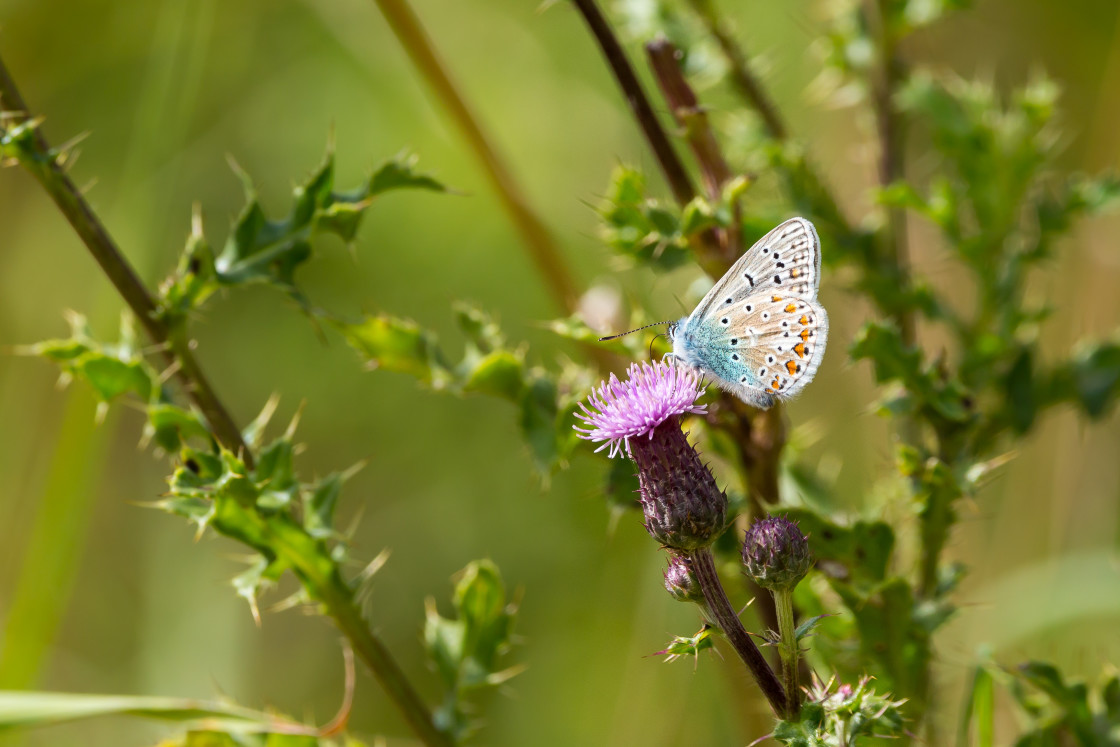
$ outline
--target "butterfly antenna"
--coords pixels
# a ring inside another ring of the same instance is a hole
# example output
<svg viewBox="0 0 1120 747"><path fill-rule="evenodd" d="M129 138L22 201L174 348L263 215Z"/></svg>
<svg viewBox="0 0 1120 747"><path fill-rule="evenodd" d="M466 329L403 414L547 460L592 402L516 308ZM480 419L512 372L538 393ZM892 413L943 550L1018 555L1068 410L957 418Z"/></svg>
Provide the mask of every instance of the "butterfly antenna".
<svg viewBox="0 0 1120 747"><path fill-rule="evenodd" d="M639 331L652 327L663 325L672 323L670 321L659 322L650 324L621 333L609 336L599 338L600 342L608 341L620 338L633 333Z"/></svg>

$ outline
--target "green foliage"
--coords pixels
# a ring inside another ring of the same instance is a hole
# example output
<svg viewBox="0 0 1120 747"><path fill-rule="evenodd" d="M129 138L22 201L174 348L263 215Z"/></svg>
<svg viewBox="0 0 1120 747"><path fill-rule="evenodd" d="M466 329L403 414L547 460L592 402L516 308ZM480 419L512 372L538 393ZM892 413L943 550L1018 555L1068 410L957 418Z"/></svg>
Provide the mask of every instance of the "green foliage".
<svg viewBox="0 0 1120 747"><path fill-rule="evenodd" d="M445 698L435 715L438 727L460 742L475 731L478 725L471 717L471 699L481 690L497 687L521 671L519 667L498 670L499 659L510 650L517 604L507 600L507 594L497 567L489 560L471 562L461 573L453 594L454 617L446 618L440 615L433 599L428 600L424 630L425 648L445 686Z"/></svg>
<svg viewBox="0 0 1120 747"><path fill-rule="evenodd" d="M334 156L329 151L323 162L306 181L295 188L290 213L282 219L271 219L265 214L250 176L233 163L234 169L244 185L246 204L232 227L221 252L216 256L203 232L201 219L196 215L190 236L175 273L160 288L160 313L173 325L181 323L216 290L253 282L264 282L284 290L306 310L310 310L310 303L295 284L295 271L312 256L313 240L320 234L332 234L347 242L353 242L365 212L378 196L390 191L411 188L445 192L445 187L433 178L415 171L415 156L402 155L379 166L362 185L348 191L334 192Z"/></svg>
<svg viewBox="0 0 1120 747"><path fill-rule="evenodd" d="M1021 747L1053 747L1073 743L1095 747L1114 747L1120 744L1120 679L1115 671L1107 671L1095 688L1081 682L1068 683L1054 666L1043 662L1027 662L1018 667L1010 684L1011 693L1032 723L1015 744Z"/></svg>
<svg viewBox="0 0 1120 747"><path fill-rule="evenodd" d="M817 681L810 690L808 700L802 707L801 718L798 722L779 721L772 735L774 739L791 747L849 747L864 743L864 738L871 737L889 738L906 735L905 719L900 708L904 702L892 700L889 695L879 695L870 686L870 678L864 677L854 687L843 683L832 690L833 683L824 684Z"/></svg>
<svg viewBox="0 0 1120 747"><path fill-rule="evenodd" d="M679 266L690 260L690 244L703 232L715 227L728 227L733 219L733 205L747 186L745 180L730 184L719 203L712 203L698 196L681 208L649 196L644 176L632 168L617 166L614 171L604 202L599 211L604 226L603 231L605 242L622 256L638 262L647 263L665 271Z"/></svg>
<svg viewBox="0 0 1120 747"><path fill-rule="evenodd" d="M71 328L69 337L44 341L24 348L25 352L45 358L58 364L66 381L74 378L87 382L102 401L102 407L121 397L132 396L145 406L147 417L144 434L145 440L152 439L163 450L173 452L189 440L210 441L211 437L207 424L198 412L175 405L162 384L163 377L144 356L137 343L134 320L127 314L122 315L119 342L112 344L101 343L95 339L84 315L71 312L67 317Z"/></svg>
<svg viewBox="0 0 1120 747"><path fill-rule="evenodd" d="M656 652L655 655L664 655L667 661L674 661L681 658L691 657L697 664L699 655L702 651L714 648L714 635L717 629L707 623L694 636L675 636L664 650Z"/></svg>
<svg viewBox="0 0 1120 747"><path fill-rule="evenodd" d="M121 695L94 695L65 693L0 691L0 733L19 728L40 727L75 721L111 716L140 717L183 724L191 733L175 744L195 746L204 744L273 747L331 747L336 742L318 738L318 730L272 713L257 711L228 702L210 702L184 698ZM355 747L359 743L347 742Z"/></svg>
<svg viewBox="0 0 1120 747"><path fill-rule="evenodd" d="M327 322L340 332L370 368L408 374L433 390L459 394L479 393L505 400L516 406L519 426L540 473L544 476L567 460L575 445L570 423L577 399L570 384L542 368L526 365L524 348L510 348L495 321L481 310L465 304L455 306L457 324L464 335L465 349L461 359L456 363L440 348L435 334L410 321L387 315L369 316L356 324L332 318ZM586 382L587 376L573 369L572 374Z"/></svg>

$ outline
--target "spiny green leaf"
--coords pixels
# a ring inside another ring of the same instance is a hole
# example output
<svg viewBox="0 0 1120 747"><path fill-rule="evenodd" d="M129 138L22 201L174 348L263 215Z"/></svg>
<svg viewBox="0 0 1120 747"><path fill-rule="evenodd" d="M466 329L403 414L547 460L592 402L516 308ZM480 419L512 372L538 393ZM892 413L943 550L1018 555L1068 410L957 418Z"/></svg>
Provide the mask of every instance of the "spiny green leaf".
<svg viewBox="0 0 1120 747"><path fill-rule="evenodd" d="M427 601L424 631L425 648L444 682L447 694L436 716L443 729L461 738L471 731L473 725L468 716L470 706L466 699L471 691L498 685L516 674L518 669L497 671L497 659L509 650L516 606L507 600L505 588L497 568L490 560L473 561L461 572L453 597L456 615L454 619L441 617L433 599Z"/></svg>
<svg viewBox="0 0 1120 747"><path fill-rule="evenodd" d="M321 480L304 493L304 526L311 535L318 538L327 538L335 535L333 527L334 514L340 498L344 477L341 473L332 473Z"/></svg>
<svg viewBox="0 0 1120 747"><path fill-rule="evenodd" d="M811 634L812 632L828 615L817 615L802 622L795 630L795 640L799 641Z"/></svg>
<svg viewBox="0 0 1120 747"><path fill-rule="evenodd" d="M371 368L377 368L408 374L437 389L448 386L453 381L451 370L437 344L435 334L423 329L413 322L385 315L377 316L368 316L359 324L350 324L338 321L331 322L342 333L351 346L367 361Z"/></svg>
<svg viewBox="0 0 1120 747"><path fill-rule="evenodd" d="M520 414L520 424L523 436L528 443L539 470L544 474L551 469L558 455L558 422L557 389L556 382L543 374L529 376L521 395L519 404Z"/></svg>
<svg viewBox="0 0 1120 747"><path fill-rule="evenodd" d="M714 648L714 634L716 629L709 625L704 625L698 633L692 636L675 636L664 650L657 652L653 655L665 655L670 662L685 657L692 657L696 662L701 651Z"/></svg>
<svg viewBox="0 0 1120 747"><path fill-rule="evenodd" d="M485 356L469 371L463 386L463 391L482 393L515 402L519 400L524 387L524 363L518 355L508 351L495 351Z"/></svg>
<svg viewBox="0 0 1120 747"><path fill-rule="evenodd" d="M292 208L286 217L271 219L266 215L250 177L234 163L234 169L244 186L246 203L235 222L219 255L215 257L201 229L201 219L196 217L185 250L175 274L161 286L160 314L172 324L181 324L186 316L219 287L255 282L265 282L278 286L306 308L311 308L295 283L296 270L312 256L314 237L321 233L333 233L348 242L353 241L362 217L377 196L396 189L413 188L443 191L445 187L431 177L415 172L415 157L403 155L382 164L363 185L347 192L334 193L334 161L332 153L328 153L321 165L301 184L294 189Z"/></svg>

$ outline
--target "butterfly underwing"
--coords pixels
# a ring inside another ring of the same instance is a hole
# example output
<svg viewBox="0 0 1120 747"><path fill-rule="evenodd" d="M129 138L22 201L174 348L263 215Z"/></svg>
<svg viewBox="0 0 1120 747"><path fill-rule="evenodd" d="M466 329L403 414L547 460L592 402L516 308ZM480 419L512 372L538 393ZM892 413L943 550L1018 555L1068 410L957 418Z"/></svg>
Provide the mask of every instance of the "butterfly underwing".
<svg viewBox="0 0 1120 747"><path fill-rule="evenodd" d="M783 222L754 244L709 291L692 313L669 326L668 334L673 346L671 357L675 362L695 368L723 388L753 406L764 409L798 394L813 378L825 353L829 318L817 299L821 269L820 242L813 224L799 216Z"/></svg>

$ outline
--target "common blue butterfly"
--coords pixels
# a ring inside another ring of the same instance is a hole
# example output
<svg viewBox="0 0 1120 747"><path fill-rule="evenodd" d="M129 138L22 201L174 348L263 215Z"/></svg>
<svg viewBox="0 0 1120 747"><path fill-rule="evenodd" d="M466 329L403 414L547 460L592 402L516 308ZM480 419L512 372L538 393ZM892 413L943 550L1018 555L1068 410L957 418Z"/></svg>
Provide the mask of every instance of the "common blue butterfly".
<svg viewBox="0 0 1120 747"><path fill-rule="evenodd" d="M668 335L673 347L671 357L678 363L695 368L750 405L764 409L796 395L813 379L825 352L829 318L817 299L821 265L819 236L811 222L798 216L778 225L750 248L709 291L691 315L669 325Z"/></svg>

